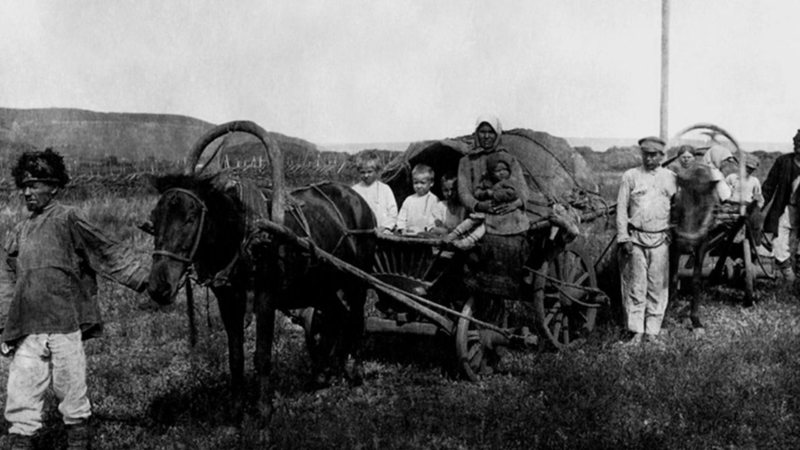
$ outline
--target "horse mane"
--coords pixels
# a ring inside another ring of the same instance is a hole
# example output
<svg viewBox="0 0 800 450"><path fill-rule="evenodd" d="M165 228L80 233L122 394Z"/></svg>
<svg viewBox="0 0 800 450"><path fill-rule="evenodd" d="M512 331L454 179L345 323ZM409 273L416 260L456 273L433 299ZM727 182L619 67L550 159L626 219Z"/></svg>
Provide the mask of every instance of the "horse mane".
<svg viewBox="0 0 800 450"><path fill-rule="evenodd" d="M693 190L702 189L707 189L714 181L712 175L711 169L707 166L701 163L694 163L688 168L680 170L677 175L677 180L679 186Z"/></svg>
<svg viewBox="0 0 800 450"><path fill-rule="evenodd" d="M231 230L236 229L246 216L246 206L232 187L236 181L223 173L196 175L176 173L152 177L151 183L160 195L172 188L180 188L194 192L203 199L210 211L227 211L233 214L220 214L217 220L227 226L232 226Z"/></svg>

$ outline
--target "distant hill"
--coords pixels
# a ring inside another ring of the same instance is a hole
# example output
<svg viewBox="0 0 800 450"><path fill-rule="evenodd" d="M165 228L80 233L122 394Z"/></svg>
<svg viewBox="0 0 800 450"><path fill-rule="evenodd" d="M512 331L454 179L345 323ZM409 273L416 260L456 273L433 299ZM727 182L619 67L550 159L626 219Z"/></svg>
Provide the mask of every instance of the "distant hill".
<svg viewBox="0 0 800 450"><path fill-rule="evenodd" d="M567 137L566 139L572 147L587 147L596 152L604 152L609 149L616 147L620 148L635 145L639 138L583 138ZM745 142L738 142L743 150L752 152L761 150L767 152L780 152L784 153L792 150L792 145L790 141L781 143L769 142Z"/></svg>
<svg viewBox="0 0 800 450"><path fill-rule="evenodd" d="M43 109L22 109L0 108L0 158L8 160L9 155L31 148L53 147L70 159L97 159L113 157L119 160L141 160L153 158L159 160L176 161L185 158L189 150L201 135L215 125L198 119L181 115L126 113L107 113L76 109L51 108ZM312 152L318 152L317 146L310 142L276 133L270 133L280 146L289 148L293 151L306 150ZM244 139L237 137L231 144L240 144Z"/></svg>
<svg viewBox="0 0 800 450"><path fill-rule="evenodd" d="M327 151L340 152L354 154L367 149L378 149L388 151L401 152L406 150L413 142L405 141L400 142L363 143L336 143L320 144L320 148ZM425 139L420 139L421 141Z"/></svg>

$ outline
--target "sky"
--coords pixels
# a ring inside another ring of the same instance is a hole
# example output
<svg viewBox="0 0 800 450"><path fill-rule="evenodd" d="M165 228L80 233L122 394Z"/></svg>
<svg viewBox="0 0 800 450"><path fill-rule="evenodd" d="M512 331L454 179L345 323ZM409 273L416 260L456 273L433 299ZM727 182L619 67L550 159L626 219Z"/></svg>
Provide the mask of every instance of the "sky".
<svg viewBox="0 0 800 450"><path fill-rule="evenodd" d="M253 120L266 129L324 144L412 141L470 134L476 117L484 113L498 114L505 128L528 128L564 137L631 138L659 134L661 66L661 0L532 0L510 1L447 0L225 1L197 0L64 0L58 1L0 0L0 108L72 107L97 111L183 114L216 123L239 119ZM800 124L800 2L790 0L670 0L669 135L698 122L716 123L741 141L789 142Z"/></svg>

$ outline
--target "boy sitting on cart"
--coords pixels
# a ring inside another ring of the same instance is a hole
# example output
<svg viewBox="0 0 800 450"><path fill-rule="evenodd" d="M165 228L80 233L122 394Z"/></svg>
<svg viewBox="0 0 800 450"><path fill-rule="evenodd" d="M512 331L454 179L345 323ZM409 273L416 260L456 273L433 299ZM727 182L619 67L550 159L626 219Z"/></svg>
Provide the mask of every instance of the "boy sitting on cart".
<svg viewBox="0 0 800 450"><path fill-rule="evenodd" d="M415 193L406 198L401 207L397 220L397 230L404 235L415 235L433 231L436 227L436 223L445 220L445 206L436 195L430 192L434 179L434 171L430 166L423 164L416 164L412 170L413 189Z"/></svg>

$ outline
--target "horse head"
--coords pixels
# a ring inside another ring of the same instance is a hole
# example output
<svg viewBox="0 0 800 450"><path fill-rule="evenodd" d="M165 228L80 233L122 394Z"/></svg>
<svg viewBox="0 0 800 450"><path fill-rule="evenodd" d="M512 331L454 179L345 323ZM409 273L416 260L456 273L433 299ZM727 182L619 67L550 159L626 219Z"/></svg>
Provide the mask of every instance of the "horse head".
<svg viewBox="0 0 800 450"><path fill-rule="evenodd" d="M244 221L241 206L220 185L218 176L168 175L151 180L161 196L150 216L154 238L153 263L149 279L148 292L152 299L161 305L172 302L190 267L194 265L200 278L219 271L235 257L244 232Z"/></svg>
<svg viewBox="0 0 800 450"><path fill-rule="evenodd" d="M715 189L717 181L713 176L711 168L701 163L697 163L679 172L677 178L678 189L672 209L672 220L674 227L674 236L680 249L687 251L697 246L707 235L714 218L714 210L717 200Z"/></svg>

